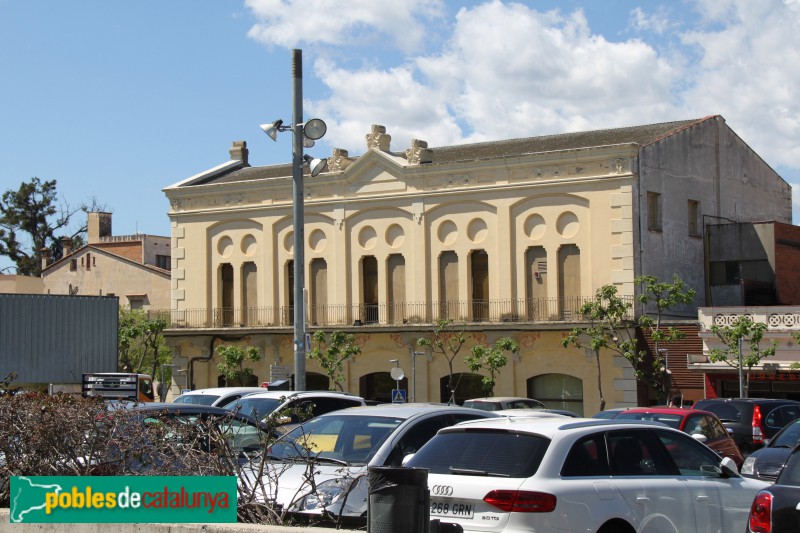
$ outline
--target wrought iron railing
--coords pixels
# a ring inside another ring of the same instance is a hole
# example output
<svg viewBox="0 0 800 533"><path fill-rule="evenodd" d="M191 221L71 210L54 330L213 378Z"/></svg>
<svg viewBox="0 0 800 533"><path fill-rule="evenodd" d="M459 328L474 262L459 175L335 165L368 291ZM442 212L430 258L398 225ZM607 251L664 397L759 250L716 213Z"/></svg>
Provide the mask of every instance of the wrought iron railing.
<svg viewBox="0 0 800 533"><path fill-rule="evenodd" d="M566 298L486 300L382 303L368 304L332 304L311 306L307 307L308 324L313 327L424 324L431 324L441 320L450 320L457 323L514 323L578 322L583 320L580 309L584 303L591 301L591 297ZM290 327L294 322L294 310L292 306L232 308L197 308L148 311L151 315L165 318L173 328ZM631 305L628 318L633 318L633 297L625 298Z"/></svg>

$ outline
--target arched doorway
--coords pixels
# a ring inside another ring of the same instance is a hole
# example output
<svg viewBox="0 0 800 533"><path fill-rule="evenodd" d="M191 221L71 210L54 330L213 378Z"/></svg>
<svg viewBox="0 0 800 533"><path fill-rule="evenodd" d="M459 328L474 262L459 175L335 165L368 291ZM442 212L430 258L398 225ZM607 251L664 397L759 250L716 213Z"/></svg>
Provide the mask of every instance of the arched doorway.
<svg viewBox="0 0 800 533"><path fill-rule="evenodd" d="M392 399L391 395L392 391L397 388L398 382L393 379L389 372L376 372L361 376L359 379L359 395L365 399L375 401L382 403L391 403ZM400 389L408 391L408 378L404 377L399 383Z"/></svg>
<svg viewBox="0 0 800 533"><path fill-rule="evenodd" d="M462 405L465 400L484 396L482 380L484 377L478 374L466 373L453 373L453 380L455 391L455 405ZM449 403L451 395L448 386L450 375L446 375L440 378L440 398L442 403Z"/></svg>

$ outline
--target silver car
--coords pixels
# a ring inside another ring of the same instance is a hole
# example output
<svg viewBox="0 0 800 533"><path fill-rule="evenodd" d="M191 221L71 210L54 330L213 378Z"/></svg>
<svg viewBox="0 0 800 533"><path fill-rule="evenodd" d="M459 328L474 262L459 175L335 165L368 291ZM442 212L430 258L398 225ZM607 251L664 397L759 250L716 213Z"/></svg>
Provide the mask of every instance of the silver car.
<svg viewBox="0 0 800 533"><path fill-rule="evenodd" d="M250 480L256 491L255 498L260 501L274 501L281 510L296 515L318 516L326 513L359 523L365 523L368 503L368 468L375 466L401 466L403 459L414 453L441 429L468 420L500 417L496 413L475 409L439 404L413 404L391 404L349 408L321 415L298 426L273 443L268 461L264 466L260 484Z"/></svg>

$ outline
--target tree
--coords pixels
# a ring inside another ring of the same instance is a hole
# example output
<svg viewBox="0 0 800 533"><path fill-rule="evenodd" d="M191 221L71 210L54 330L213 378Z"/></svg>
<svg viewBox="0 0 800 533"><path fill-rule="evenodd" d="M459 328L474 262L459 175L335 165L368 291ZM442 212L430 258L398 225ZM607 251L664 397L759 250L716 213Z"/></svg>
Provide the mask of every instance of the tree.
<svg viewBox="0 0 800 533"><path fill-rule="evenodd" d="M488 348L481 346L473 346L471 354L465 357L465 362L472 372L479 372L484 369L488 370L490 376L483 376L482 383L486 396L494 396L494 387L496 383L496 376L501 368L507 365L508 360L503 352L516 352L519 348L518 344L513 340L509 338L501 338L495 342L494 347Z"/></svg>
<svg viewBox="0 0 800 533"><path fill-rule="evenodd" d="M465 325L458 328L453 325L453 320L439 320L434 325L431 337L422 337L417 340L417 345L425 347L430 347L433 354L441 354L446 358L449 370L448 385L449 398L448 403L455 404L455 392L460 380L454 383L454 376L453 363L466 341L472 336L465 333Z"/></svg>
<svg viewBox="0 0 800 533"><path fill-rule="evenodd" d="M664 314L673 307L689 303L693 300L696 292L685 285L676 273L672 283L660 282L653 276L640 276L634 281L644 287L637 299L642 305L642 313L637 319L629 318L632 304L621 297L615 285L605 285L598 289L593 300L582 305L579 312L590 325L576 327L561 341L564 347L572 346L592 350L597 365L597 381L600 398L600 410L605 409L605 400L603 396L600 357L600 350L609 350L626 358L632 365L636 379L642 381L655 392L660 402L665 404L670 391L670 374L661 346L666 343L681 339L686 335L675 327L664 327L662 320ZM653 353L639 346L637 328L649 334L654 343ZM655 318L646 313L648 306L655 306Z"/></svg>
<svg viewBox="0 0 800 533"><path fill-rule="evenodd" d="M225 380L226 386L237 384L243 386L248 386L252 380L253 374L253 369L244 366L245 361L256 362L261 361L261 355L260 350L256 347L250 346L245 348L234 345L221 345L216 349L223 361L217 365L218 371L224 376Z"/></svg>
<svg viewBox="0 0 800 533"><path fill-rule="evenodd" d="M317 330L312 337L312 341L315 346L308 354L309 358L318 361L329 378L329 391L337 390L344 391L342 383L344 376L344 361L361 353L361 349L355 343L355 335L338 331L331 332L330 341L322 330Z"/></svg>
<svg viewBox="0 0 800 533"><path fill-rule="evenodd" d="M72 208L63 202L61 207L57 207L56 180L42 182L39 178L34 177L28 182L23 182L18 189L5 191L0 199L0 256L6 256L15 263L17 275L38 276L41 272L40 250L47 248L51 250L56 258L60 257L61 249L60 238L57 234L68 227L71 219L77 212L90 210L84 205L77 208ZM86 231L85 223L77 230L64 236L71 240L74 248L83 244L82 234ZM96 208L96 201L92 200L92 209Z"/></svg>
<svg viewBox="0 0 800 533"><path fill-rule="evenodd" d="M760 344L768 327L765 323L755 322L750 316L740 315L729 325L724 326L712 325L710 329L720 340L725 348L713 348L709 350L709 361L714 362L723 362L733 368L747 368L746 379L744 386L744 397L748 397L749 384L752 367L759 364L763 358L774 356L778 344L776 340L771 341L769 347L762 350ZM749 352L745 353L744 349L745 343L749 348Z"/></svg>
<svg viewBox="0 0 800 533"><path fill-rule="evenodd" d="M118 357L120 370L125 372L138 373L146 373L154 377L160 375L156 373L162 365L171 364L171 353L164 340L163 333L167 326L167 321L161 317L150 318L144 311L121 308L119 314L118 339ZM171 381L171 372L165 376L165 383L168 377Z"/></svg>

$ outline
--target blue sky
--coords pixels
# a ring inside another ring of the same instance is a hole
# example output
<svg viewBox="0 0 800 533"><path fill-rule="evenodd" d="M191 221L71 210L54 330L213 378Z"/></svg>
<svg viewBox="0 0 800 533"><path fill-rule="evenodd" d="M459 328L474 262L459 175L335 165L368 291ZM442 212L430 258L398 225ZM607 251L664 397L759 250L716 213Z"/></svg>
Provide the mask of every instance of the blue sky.
<svg viewBox="0 0 800 533"><path fill-rule="evenodd" d="M532 0L527 2L406 0L398 3L369 0L149 0L110 2L106 0L0 0L0 193L34 177L56 181L60 198L72 207L94 199L113 213L113 234L169 235L168 204L161 189L228 160L232 141L247 140L252 165L285 163L291 160L291 136L284 135L274 144L257 126L278 118L291 119L291 49L303 49L304 116L325 119L329 133L308 153L323 158L336 146L361 155L371 123L384 125L392 138L392 149L403 151L414 137L436 146L723 115L730 126L790 184L800 183L800 0Z"/></svg>

